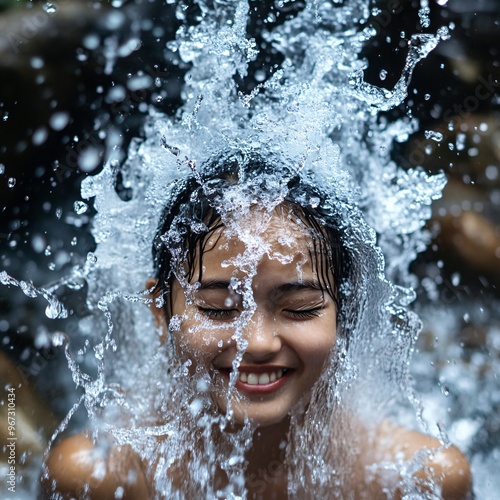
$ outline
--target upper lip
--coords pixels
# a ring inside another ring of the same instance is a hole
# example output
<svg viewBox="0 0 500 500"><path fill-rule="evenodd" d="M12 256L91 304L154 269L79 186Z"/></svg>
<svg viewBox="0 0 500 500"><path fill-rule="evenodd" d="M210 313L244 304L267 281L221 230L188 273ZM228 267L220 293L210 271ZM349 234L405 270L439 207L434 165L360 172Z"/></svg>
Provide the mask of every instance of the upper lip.
<svg viewBox="0 0 500 500"><path fill-rule="evenodd" d="M238 368L238 372L253 373L264 373L273 372L279 370L289 370L293 368L281 365L240 365ZM233 367L220 367L219 370L224 370L233 371Z"/></svg>

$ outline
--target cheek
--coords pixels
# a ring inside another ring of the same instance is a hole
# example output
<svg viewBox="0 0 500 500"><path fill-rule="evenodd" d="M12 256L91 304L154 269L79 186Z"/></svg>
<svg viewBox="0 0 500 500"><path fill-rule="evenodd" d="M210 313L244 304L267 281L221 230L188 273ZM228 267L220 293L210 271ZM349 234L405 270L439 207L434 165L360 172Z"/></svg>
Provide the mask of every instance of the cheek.
<svg viewBox="0 0 500 500"><path fill-rule="evenodd" d="M210 326L209 322L198 314L188 310L180 323L178 331L174 333L174 341L177 351L181 358L188 358L198 364L202 363L205 364L211 361L225 349L232 336L232 331L228 328L215 328Z"/></svg>
<svg viewBox="0 0 500 500"><path fill-rule="evenodd" d="M325 367L325 364L329 358L333 343L329 342L325 341L326 342L319 343L314 346L314 348L308 350L306 356L307 354L307 360L311 370L317 373L321 373Z"/></svg>
<svg viewBox="0 0 500 500"><path fill-rule="evenodd" d="M322 373L329 358L331 352L335 345L336 337L335 327L331 327L329 328L317 328L314 335L304 334L302 344L302 357L310 372L312 374L317 378Z"/></svg>

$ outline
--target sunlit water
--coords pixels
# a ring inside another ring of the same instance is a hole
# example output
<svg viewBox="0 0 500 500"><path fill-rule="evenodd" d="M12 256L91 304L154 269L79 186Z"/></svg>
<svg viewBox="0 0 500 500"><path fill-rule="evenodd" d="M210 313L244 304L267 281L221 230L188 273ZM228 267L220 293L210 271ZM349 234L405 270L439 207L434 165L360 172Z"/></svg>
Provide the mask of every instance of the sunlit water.
<svg viewBox="0 0 500 500"><path fill-rule="evenodd" d="M187 73L183 92L184 104L175 118L168 118L152 110L145 126L145 140L132 141L124 165L120 165L118 152L109 159L102 172L84 180L76 212L92 199L97 213L93 221L93 235L98 247L65 283L76 289L88 282L88 305L93 314L81 320L78 337L86 341L76 360L71 338L61 333L51 337L54 345L66 350L73 381L85 391L71 412L85 406L91 426L111 432L119 442L129 443L152 463L156 463L155 488L166 498L176 497L165 471L192 449L192 483L186 497L245 497L241 466L251 427L235 434L223 432L231 416L208 417L211 408L205 375L186 377L189 367L178 363L171 345L161 346L153 320L146 307L150 299L143 291L146 279L154 275L151 249L159 218L174 180L202 173L206 162L218 154L238 151L248 154L257 152L277 165L274 175L252 180L228 193L222 201L223 219L235 234L244 235L246 229L239 224L254 202L252 186L265 181L269 194L258 201L270 211L282 194L284 182L280 161L292 165L328 193L331 209L342 216L349 244L358 258L351 286L342 291L346 296L345 324L340 325L338 348L312 396L323 403L307 413L304 423L297 414L292 417L291 442L286 458L291 467L290 492L301 497L312 488L315 497L329 497L348 480L349 444L357 439L349 416L356 415L362 421L375 414L378 422L387 416L435 434L446 444L449 437L467 452L480 425L472 411L464 415L449 409L449 391L474 398L478 382L495 386L498 361L493 358L453 364L445 370L438 385L426 372L432 354L423 354L414 364L421 396L416 395L409 378L409 364L420 328L420 319L407 308L415 299L416 279L407 271L416 254L424 249L429 238L423 228L430 215L430 204L439 197L446 180L442 175L430 176L418 168L403 170L389 158L394 141L403 142L419 125L411 119L388 124L379 114L403 103L414 66L449 35L446 27L435 26L434 34L415 34L409 43L406 63L399 82L389 91L364 82L365 63L358 54L375 33L364 25L370 14L367 1L310 2L295 16L266 34L266 40L284 56L283 64L259 76L260 83L249 93L240 92L234 77L245 78L249 63L257 57L257 45L246 33L249 6L246 1L198 2L200 14L195 25L182 24L168 48L192 68ZM497 447L486 456L479 450L471 457L478 498L487 498L495 489L492 471L500 459ZM46 297L48 318L64 317L66 311L49 290L41 290L2 274L2 283L21 287L26 295ZM218 492L209 479L220 466L231 480L225 491ZM430 322L436 316L444 331L456 316L452 311L429 311ZM242 263L251 269L260 256L262 242L256 241ZM117 168L129 195L126 201L115 192ZM478 412L485 416L499 401L477 401ZM499 332L492 332L490 349L500 351ZM184 21L184 4L177 5L177 18ZM489 364L490 370L480 375L470 372ZM429 27L425 9L421 11L421 26ZM449 358L458 359L451 342ZM345 345L343 332L350 335L349 348ZM224 219L224 209L237 217ZM214 432L220 432L219 442L213 440Z"/></svg>

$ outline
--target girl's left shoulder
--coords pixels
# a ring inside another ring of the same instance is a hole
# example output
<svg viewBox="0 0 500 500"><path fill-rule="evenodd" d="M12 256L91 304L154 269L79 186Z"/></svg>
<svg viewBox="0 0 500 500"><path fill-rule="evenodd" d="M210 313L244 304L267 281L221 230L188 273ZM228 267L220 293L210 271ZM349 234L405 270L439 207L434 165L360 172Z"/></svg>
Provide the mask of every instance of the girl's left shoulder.
<svg viewBox="0 0 500 500"><path fill-rule="evenodd" d="M364 456L365 482L371 488L381 491L386 491L391 488L391 484L399 483L394 493L396 498L403 496L402 485L410 486L424 494L428 492L439 492L442 499L458 500L471 498L472 482L470 467L467 458L455 445L445 446L434 437L386 422L378 427L369 452Z"/></svg>

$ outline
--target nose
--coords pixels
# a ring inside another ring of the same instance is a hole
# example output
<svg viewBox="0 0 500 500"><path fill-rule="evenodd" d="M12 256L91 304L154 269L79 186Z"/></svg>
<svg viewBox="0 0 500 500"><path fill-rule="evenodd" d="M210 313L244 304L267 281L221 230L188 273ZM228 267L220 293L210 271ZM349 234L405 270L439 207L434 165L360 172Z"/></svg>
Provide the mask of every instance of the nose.
<svg viewBox="0 0 500 500"><path fill-rule="evenodd" d="M257 362L264 362L278 353L282 347L282 340L273 314L265 313L267 312L256 311L246 327L244 333L244 338L247 342L247 346L243 358L248 361Z"/></svg>

